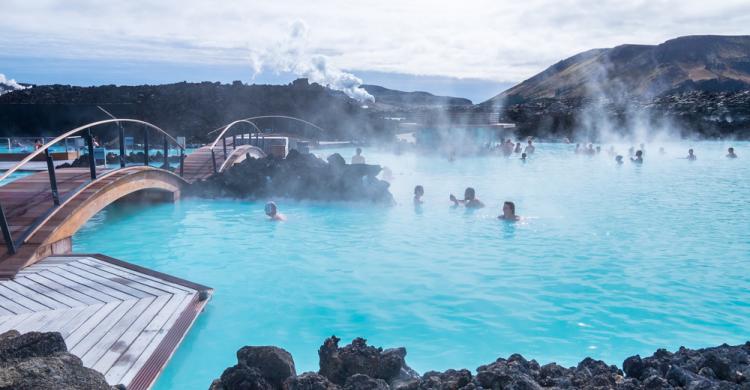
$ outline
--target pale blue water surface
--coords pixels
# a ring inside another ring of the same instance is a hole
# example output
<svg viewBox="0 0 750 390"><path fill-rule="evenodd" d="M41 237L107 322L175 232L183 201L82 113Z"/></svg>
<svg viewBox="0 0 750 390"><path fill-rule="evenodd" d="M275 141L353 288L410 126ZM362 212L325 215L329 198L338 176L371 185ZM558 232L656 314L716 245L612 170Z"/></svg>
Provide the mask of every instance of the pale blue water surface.
<svg viewBox="0 0 750 390"><path fill-rule="evenodd" d="M184 199L179 203L147 206L115 205L98 214L73 238L75 252L99 252L213 287L216 293L159 380L156 389L205 388L227 367L236 363L235 350L244 345L277 345L292 352L299 372L318 369L317 348L333 333L347 342L360 335L376 346L408 348L407 362L418 371L476 367L516 352L535 360L573 365L588 355L618 365L630 354L651 354L656 348L701 347L723 343L740 343L750 339L750 143L733 142L740 159L725 159L726 142L683 143L666 145L667 155L658 155L658 145L648 145L645 164L617 166L605 153L595 157L574 156L571 145L540 144L527 164L517 158L487 157L459 159L451 163L444 158L364 150L367 161L386 165L393 171L392 191L399 204L393 207L358 204L297 202L275 199L289 221L276 223L265 220L262 201ZM462 195L465 186L473 186L487 207L473 212L449 207L448 194ZM503 200L513 200L526 221L513 224L497 220ZM415 210L411 193L417 183L426 187L425 205ZM689 147L695 147L698 161L682 160Z"/></svg>

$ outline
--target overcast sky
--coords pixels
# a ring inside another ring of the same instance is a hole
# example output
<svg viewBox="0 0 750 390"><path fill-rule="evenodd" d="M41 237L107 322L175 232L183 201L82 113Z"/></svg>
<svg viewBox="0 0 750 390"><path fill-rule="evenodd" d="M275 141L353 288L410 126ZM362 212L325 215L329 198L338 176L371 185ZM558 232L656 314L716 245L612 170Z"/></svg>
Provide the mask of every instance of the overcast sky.
<svg viewBox="0 0 750 390"><path fill-rule="evenodd" d="M492 96L506 86L524 80L561 59L591 48L609 47L625 43L656 44L678 36L699 34L750 35L750 0L611 1L561 0L550 1L528 0L513 1L333 0L218 1L168 0L153 1L43 0L3 0L0 4L0 72L8 78L34 83L60 82L79 84L167 82L186 80L286 82L300 67L275 58L291 53L299 62L322 56L332 71L343 69L364 80L394 88L427 90L438 93L455 90L477 101Z"/></svg>

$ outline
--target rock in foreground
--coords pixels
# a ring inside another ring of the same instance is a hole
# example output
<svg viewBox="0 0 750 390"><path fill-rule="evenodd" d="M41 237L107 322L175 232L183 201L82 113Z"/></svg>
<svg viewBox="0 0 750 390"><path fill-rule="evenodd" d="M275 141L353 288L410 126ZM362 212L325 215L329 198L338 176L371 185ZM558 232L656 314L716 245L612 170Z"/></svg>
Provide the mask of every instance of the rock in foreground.
<svg viewBox="0 0 750 390"><path fill-rule="evenodd" d="M188 194L205 197L227 197L256 199L274 197L297 199L333 201L365 201L388 204L393 203L393 198L388 189L390 184L375 177L381 170L380 166L360 164L350 165L338 154L333 154L325 161L309 153L303 154L292 149L284 160L271 156L261 159L249 158L204 181L193 184L189 189Z"/></svg>
<svg viewBox="0 0 750 390"><path fill-rule="evenodd" d="M238 364L228 369L212 383L210 390L260 389L277 390L473 390L483 389L504 390L567 389L603 390L607 389L628 390L642 389L729 390L750 390L750 342L736 346L723 345L718 347L694 350L681 347L675 354L661 349L649 357L632 356L625 360L622 369L587 357L575 367L566 368L553 363L541 365L518 354L478 367L474 375L468 369L427 372L420 377L405 362L406 351L403 347L385 350L366 345L366 339L358 338L342 348L338 346L339 339L333 336L324 341L319 350L320 368L318 373L307 372L298 376L294 373L294 363L289 352L273 347L243 347L238 353Z"/></svg>
<svg viewBox="0 0 750 390"><path fill-rule="evenodd" d="M0 389L30 390L59 389L79 389L84 390L111 389L102 374L94 370L84 367L79 358L67 352L67 348L61 335L57 332L31 332L21 335L16 331L12 330L0 335Z"/></svg>

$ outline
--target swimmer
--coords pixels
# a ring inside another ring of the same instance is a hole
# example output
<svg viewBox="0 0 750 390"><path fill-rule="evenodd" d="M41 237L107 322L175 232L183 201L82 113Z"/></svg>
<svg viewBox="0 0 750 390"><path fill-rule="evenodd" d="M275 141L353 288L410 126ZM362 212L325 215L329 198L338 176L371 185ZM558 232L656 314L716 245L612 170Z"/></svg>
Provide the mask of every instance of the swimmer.
<svg viewBox="0 0 750 390"><path fill-rule="evenodd" d="M601 146L596 146L596 154L600 154L601 152Z"/></svg>
<svg viewBox="0 0 750 390"><path fill-rule="evenodd" d="M362 149L358 147L357 149L356 147L356 155L351 158L351 164L365 164L365 160L364 156L360 155L362 154Z"/></svg>
<svg viewBox="0 0 750 390"><path fill-rule="evenodd" d="M695 154L694 153L693 149L689 149L688 154L689 155L685 158L691 161L695 161L697 158Z"/></svg>
<svg viewBox="0 0 750 390"><path fill-rule="evenodd" d="M451 193L449 199L454 202L455 207L462 203L467 208L481 208L485 206L480 200L475 197L475 191L472 187L468 187L465 191L464 198L463 200L459 200Z"/></svg>
<svg viewBox="0 0 750 390"><path fill-rule="evenodd" d="M424 195L424 189L422 185L416 185L414 189L414 196L413 201L414 205L420 205L424 203L422 199Z"/></svg>
<svg viewBox="0 0 750 390"><path fill-rule="evenodd" d="M643 152L640 150L639 150L635 152L635 157L631 157L631 161L634 163L642 164L643 162Z"/></svg>
<svg viewBox="0 0 750 390"><path fill-rule="evenodd" d="M265 204L265 212L268 217L273 221L285 221L286 217L282 214L278 212L278 209L276 204L272 201Z"/></svg>
<svg viewBox="0 0 750 390"><path fill-rule="evenodd" d="M532 142L532 138L527 141L527 145L525 149L525 153L528 155L533 154L535 151L535 147Z"/></svg>
<svg viewBox="0 0 750 390"><path fill-rule="evenodd" d="M527 154L524 152L523 154L522 152L521 159L524 162L526 162L527 158Z"/></svg>
<svg viewBox="0 0 750 390"><path fill-rule="evenodd" d="M623 156L621 155L617 155L615 158L615 160L618 165L622 165L623 163Z"/></svg>
<svg viewBox="0 0 750 390"><path fill-rule="evenodd" d="M515 214L515 204L510 201L505 201L503 205L503 210L502 208L503 214L499 216L498 215L498 219L509 221L518 221L522 218Z"/></svg>
<svg viewBox="0 0 750 390"><path fill-rule="evenodd" d="M737 158L737 155L736 155L733 147L729 147L728 150L728 154L725 156L728 158Z"/></svg>
<svg viewBox="0 0 750 390"><path fill-rule="evenodd" d="M42 141L40 139L37 139L36 141L35 139L34 150L39 150L43 145Z"/></svg>
<svg viewBox="0 0 750 390"><path fill-rule="evenodd" d="M520 153L522 152L521 143L519 142L518 144L517 142L514 150L514 153Z"/></svg>

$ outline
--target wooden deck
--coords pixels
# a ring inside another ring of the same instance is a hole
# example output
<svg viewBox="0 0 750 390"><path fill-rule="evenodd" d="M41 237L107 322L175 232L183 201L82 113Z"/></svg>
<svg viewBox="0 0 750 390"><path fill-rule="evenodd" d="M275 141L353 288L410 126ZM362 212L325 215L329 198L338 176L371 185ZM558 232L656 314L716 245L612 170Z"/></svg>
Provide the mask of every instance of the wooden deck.
<svg viewBox="0 0 750 390"><path fill-rule="evenodd" d="M210 146L203 146L185 157L184 164L183 178L189 182L193 182L206 179L214 174L213 164L211 154ZM231 138L227 138L227 154L226 165L224 157L223 145L217 145L214 151L217 171L221 171L221 167L225 165L230 166L245 159L245 155L248 153L255 158L260 158L265 157L265 154L260 148L249 145L239 145L234 149Z"/></svg>
<svg viewBox="0 0 750 390"><path fill-rule="evenodd" d="M124 384L131 390L148 389L162 370L206 303L212 292L209 288L100 255L67 255L47 258L20 271L13 280L0 281L0 333L14 328L22 333L33 331L56 331L61 333L70 352L80 357L84 365L102 373L111 385Z"/></svg>

